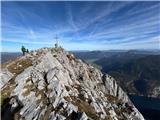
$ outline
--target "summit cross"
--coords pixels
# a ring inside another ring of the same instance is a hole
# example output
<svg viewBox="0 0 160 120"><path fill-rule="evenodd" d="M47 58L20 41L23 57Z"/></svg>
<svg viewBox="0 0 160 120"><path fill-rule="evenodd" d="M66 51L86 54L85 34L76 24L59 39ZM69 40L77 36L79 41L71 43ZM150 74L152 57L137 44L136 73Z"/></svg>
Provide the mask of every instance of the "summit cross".
<svg viewBox="0 0 160 120"><path fill-rule="evenodd" d="M58 36L56 34L55 41L56 39L55 48L58 48Z"/></svg>

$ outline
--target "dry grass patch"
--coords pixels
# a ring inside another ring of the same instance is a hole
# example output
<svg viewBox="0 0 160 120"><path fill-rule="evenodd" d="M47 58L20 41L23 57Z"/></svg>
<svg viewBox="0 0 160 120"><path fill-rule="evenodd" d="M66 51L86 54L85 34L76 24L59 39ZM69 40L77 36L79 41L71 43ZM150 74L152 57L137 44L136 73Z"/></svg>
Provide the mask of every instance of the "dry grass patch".
<svg viewBox="0 0 160 120"><path fill-rule="evenodd" d="M127 112L127 109L123 108L117 108L116 110L115 108L115 113L119 116L119 120L122 120L124 118L123 113Z"/></svg>
<svg viewBox="0 0 160 120"><path fill-rule="evenodd" d="M24 96L28 96L32 90L33 92L35 88L36 87L32 84L30 85L28 85L24 86L22 95Z"/></svg>
<svg viewBox="0 0 160 120"><path fill-rule="evenodd" d="M16 75L20 73L25 69L32 65L32 61L28 59L24 59L20 60L19 59L14 61L8 66L7 65L8 70L12 73L15 73Z"/></svg>
<svg viewBox="0 0 160 120"><path fill-rule="evenodd" d="M71 102L72 100L69 96L65 96L64 98L66 101Z"/></svg>
<svg viewBox="0 0 160 120"><path fill-rule="evenodd" d="M47 109L43 117L43 120L49 120L49 117L51 113L54 109L52 105L49 105L47 108Z"/></svg>
<svg viewBox="0 0 160 120"><path fill-rule="evenodd" d="M0 101L0 105L2 105L5 99L10 97L10 95L12 91L15 87L16 86L11 85L7 85L1 92Z"/></svg>
<svg viewBox="0 0 160 120"><path fill-rule="evenodd" d="M109 114L105 119L106 120L112 120L112 118Z"/></svg>
<svg viewBox="0 0 160 120"><path fill-rule="evenodd" d="M79 84L74 84L76 85L71 86L75 88L80 92L82 88L81 87Z"/></svg>
<svg viewBox="0 0 160 120"><path fill-rule="evenodd" d="M35 90L36 92L36 97L41 96L41 99L37 100L37 103L43 102L44 105L48 105L49 104L49 100L45 94L45 90L37 90L39 89Z"/></svg>
<svg viewBox="0 0 160 120"><path fill-rule="evenodd" d="M72 99L73 104L76 106L78 106L78 111L83 112L87 113L86 114L86 115L95 120L99 120L99 117L93 107L89 105L89 103L85 101L79 99L75 97L71 97Z"/></svg>
<svg viewBox="0 0 160 120"><path fill-rule="evenodd" d="M114 96L109 94L107 94L105 95L110 103L115 104L122 103L122 100L121 100Z"/></svg>
<svg viewBox="0 0 160 120"><path fill-rule="evenodd" d="M78 107L78 111L81 112L85 112L86 114L86 115L95 120L99 120L99 116L98 115L94 109L89 103L78 98L74 96L70 97L67 96L63 98L65 99L65 100L72 103L73 104Z"/></svg>
<svg viewBox="0 0 160 120"><path fill-rule="evenodd" d="M0 105L2 105L4 100L9 97L10 97L11 92L13 91L16 86L15 79L17 75L21 73L24 69L32 65L32 64L31 60L27 59L23 60L19 60L19 58L15 59L14 61L10 61L10 63L7 63L3 65L3 68L8 68L8 69L11 73L15 73L11 80L6 85L1 92L1 97L0 95L1 102L0 100ZM26 95L28 94L28 91L27 91L23 94Z"/></svg>

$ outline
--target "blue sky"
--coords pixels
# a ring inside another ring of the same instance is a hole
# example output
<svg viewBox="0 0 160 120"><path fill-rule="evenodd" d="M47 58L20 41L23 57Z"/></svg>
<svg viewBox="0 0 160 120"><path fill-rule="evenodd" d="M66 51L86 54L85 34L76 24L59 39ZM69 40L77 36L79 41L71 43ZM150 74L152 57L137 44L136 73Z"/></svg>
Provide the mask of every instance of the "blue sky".
<svg viewBox="0 0 160 120"><path fill-rule="evenodd" d="M61 46L68 50L97 50L120 49L159 49L160 47L160 2L56 2L52 1L48 2L31 2L2 2L1 17L1 29L2 34L1 39L2 51L11 52L20 51L21 46L23 45L30 49L35 49L43 47L51 47L55 44L55 39L56 33L59 38L59 42Z"/></svg>

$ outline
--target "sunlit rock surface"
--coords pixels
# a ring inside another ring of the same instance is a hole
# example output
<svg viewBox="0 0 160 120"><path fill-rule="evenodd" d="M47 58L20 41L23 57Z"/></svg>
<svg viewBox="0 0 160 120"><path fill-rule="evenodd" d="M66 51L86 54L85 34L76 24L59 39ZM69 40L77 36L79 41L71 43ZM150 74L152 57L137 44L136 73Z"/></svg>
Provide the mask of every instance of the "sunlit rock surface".
<svg viewBox="0 0 160 120"><path fill-rule="evenodd" d="M0 84L0 88L1 88L6 84L7 84L9 80L13 77L13 74L6 69L5 69L1 71L0 78L1 76Z"/></svg>
<svg viewBox="0 0 160 120"><path fill-rule="evenodd" d="M14 65L11 64L5 68L6 73L1 74L3 81L2 96L10 98L12 96L17 96L19 101L24 105L17 113L14 113L14 118L22 120L24 119L29 120L93 120L144 120L143 116L139 112L134 106L129 99L127 95L123 91L117 84L115 80L110 76L106 74L102 74L99 70L95 68L90 65L85 63L78 59L76 59L74 55L69 53L65 51L61 48L45 48L30 52L25 56L16 59ZM17 72L10 68L15 67L15 64L20 64L21 66ZM8 86L13 86L11 87L8 90Z"/></svg>

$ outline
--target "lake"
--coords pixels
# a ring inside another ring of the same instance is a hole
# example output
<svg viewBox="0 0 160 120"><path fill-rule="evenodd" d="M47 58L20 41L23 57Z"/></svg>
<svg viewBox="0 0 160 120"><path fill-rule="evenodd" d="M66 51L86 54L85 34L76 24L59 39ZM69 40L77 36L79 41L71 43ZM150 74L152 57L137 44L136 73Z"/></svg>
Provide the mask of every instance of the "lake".
<svg viewBox="0 0 160 120"><path fill-rule="evenodd" d="M145 97L143 96L129 95L130 98L133 103L141 113L142 113L146 120L160 120L160 99Z"/></svg>

